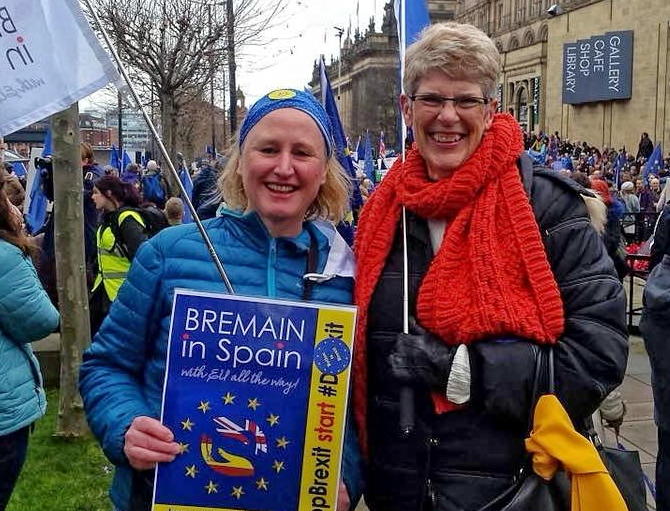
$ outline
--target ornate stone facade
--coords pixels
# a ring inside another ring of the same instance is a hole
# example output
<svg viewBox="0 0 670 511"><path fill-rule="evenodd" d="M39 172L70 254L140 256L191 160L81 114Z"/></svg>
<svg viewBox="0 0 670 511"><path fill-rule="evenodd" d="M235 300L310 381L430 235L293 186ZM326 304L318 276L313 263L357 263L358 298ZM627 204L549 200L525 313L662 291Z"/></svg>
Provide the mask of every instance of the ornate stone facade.
<svg viewBox="0 0 670 511"><path fill-rule="evenodd" d="M546 60L549 35L548 21L551 16L546 12L558 0L461 0L456 18L459 22L473 24L489 35L495 42L503 58L503 68L500 80L498 99L501 108L513 114L524 128L530 131L546 130L545 113L546 98L545 94L547 75ZM560 2L562 10L569 11L594 0L565 0Z"/></svg>
<svg viewBox="0 0 670 511"><path fill-rule="evenodd" d="M636 149L641 131L646 131L656 141L670 148L670 87L667 76L670 65L670 2L666 0L648 0L638 6L628 0L460 0L456 21L476 25L492 37L502 54L503 66L498 97L503 108L513 113L522 125L531 131L555 131L573 140L585 140L597 145ZM575 105L562 104L563 44L618 30L634 30L633 71L633 92L630 100L605 101ZM546 11L554 4L559 4L563 11L551 15Z"/></svg>
<svg viewBox="0 0 670 511"><path fill-rule="evenodd" d="M398 139L399 134L398 99L400 89L399 74L398 42L395 16L393 10L393 3L389 2L386 6L381 32L376 32L374 20L370 20L367 30L363 33L346 34L343 40L340 58L333 61L326 67L333 91L337 99L338 109L346 133L354 145L358 136L368 130L375 145L381 131L385 132L385 143L387 148L401 149ZM457 6L457 0L428 0L430 16L433 22L445 21L454 18ZM318 63L315 64L311 85L313 94L320 98L319 72Z"/></svg>

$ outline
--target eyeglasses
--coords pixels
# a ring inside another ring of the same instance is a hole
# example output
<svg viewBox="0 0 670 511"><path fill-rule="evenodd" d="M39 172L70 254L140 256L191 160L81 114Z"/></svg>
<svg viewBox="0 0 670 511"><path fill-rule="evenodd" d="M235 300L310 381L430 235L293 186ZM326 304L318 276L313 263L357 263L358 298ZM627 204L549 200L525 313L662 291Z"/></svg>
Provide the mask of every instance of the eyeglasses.
<svg viewBox="0 0 670 511"><path fill-rule="evenodd" d="M452 101L456 110L470 110L482 105L486 105L490 102L490 98L471 96L466 96L450 98L436 94L416 94L409 96L410 99L420 104L424 108L432 110L441 110L447 101Z"/></svg>

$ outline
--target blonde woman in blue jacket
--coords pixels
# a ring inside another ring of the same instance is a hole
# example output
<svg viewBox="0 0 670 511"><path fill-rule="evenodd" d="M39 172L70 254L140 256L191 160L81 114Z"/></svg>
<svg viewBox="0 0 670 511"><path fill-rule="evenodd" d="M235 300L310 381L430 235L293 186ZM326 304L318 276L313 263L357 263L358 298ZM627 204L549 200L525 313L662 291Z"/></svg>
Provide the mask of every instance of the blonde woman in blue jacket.
<svg viewBox="0 0 670 511"><path fill-rule="evenodd" d="M353 255L328 219L341 220L347 205L348 182L335 156L332 129L327 114L311 95L294 89L270 92L251 107L241 127L238 142L218 185L229 208L218 217L203 222L237 294L351 304L353 284ZM150 509L153 468L157 463L173 461L180 450L173 433L159 421L172 297L176 288L221 292L225 289L194 223L164 229L140 247L110 312L85 355L80 375L80 388L90 426L116 470L110 494L117 511ZM361 492L359 458L354 433L347 431L338 510L354 508ZM303 278L311 260L323 278L310 287Z"/></svg>
<svg viewBox="0 0 670 511"><path fill-rule="evenodd" d="M30 426L46 412L46 400L39 366L29 344L46 336L58 327L59 315L41 285L30 259L35 249L24 233L21 215L9 202L4 190L4 176L0 173L0 375L0 466L0 511L5 509L25 459Z"/></svg>

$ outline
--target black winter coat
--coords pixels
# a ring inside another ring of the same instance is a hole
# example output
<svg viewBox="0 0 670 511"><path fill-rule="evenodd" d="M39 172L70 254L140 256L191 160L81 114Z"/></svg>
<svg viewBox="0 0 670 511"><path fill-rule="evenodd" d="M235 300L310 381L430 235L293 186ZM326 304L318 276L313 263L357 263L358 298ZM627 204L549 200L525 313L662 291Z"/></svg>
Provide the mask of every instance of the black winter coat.
<svg viewBox="0 0 670 511"><path fill-rule="evenodd" d="M655 262L644 289L643 300L644 307L640 324L640 328L649 357L652 370L652 384L657 426L665 430L670 430L670 345L668 332L670 332L670 256L670 245L668 237L670 206L666 206L663 211L663 216L656 230L654 244L656 251L652 251L652 262Z"/></svg>
<svg viewBox="0 0 670 511"><path fill-rule="evenodd" d="M399 382L392 378L388 360L398 333L402 331L402 244L400 227L370 303L367 337L369 392L368 411L369 459L366 501L371 511L476 511L511 485L525 459L524 441L533 404L531 398L537 346L527 341L504 343L484 339L470 347L472 370L472 400L462 409L438 416L433 411L428 389L415 389L415 431L408 439L401 435L399 426ZM532 168L528 159L520 160L524 182L565 307L565 330L556 349L557 394L576 424L583 423L606 395L622 381L627 361L627 341L624 292L600 236L593 228L578 185L548 170ZM415 311L417 290L433 256L426 220L408 214L410 311Z"/></svg>

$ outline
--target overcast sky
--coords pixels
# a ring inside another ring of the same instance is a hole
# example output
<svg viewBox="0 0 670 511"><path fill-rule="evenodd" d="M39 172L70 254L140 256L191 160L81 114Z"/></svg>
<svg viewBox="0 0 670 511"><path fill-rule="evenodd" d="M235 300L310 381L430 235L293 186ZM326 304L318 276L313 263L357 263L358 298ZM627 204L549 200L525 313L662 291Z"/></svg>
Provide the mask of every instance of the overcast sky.
<svg viewBox="0 0 670 511"><path fill-rule="evenodd" d="M363 33L367 28L371 16L375 13L376 30L381 30L385 0L288 0L287 12L280 16L281 21L268 31L261 40L265 45L252 46L243 48L237 63L237 83L246 96L248 106L267 92L279 88L290 88L303 89L311 80L314 61L323 53L328 64L331 56L337 57L339 53L339 43L334 26L342 27L346 31L351 24L352 37L358 25ZM83 100L80 105L81 110L104 110L107 102L116 102L115 96L99 92ZM260 0L271 5L276 0Z"/></svg>
<svg viewBox="0 0 670 511"><path fill-rule="evenodd" d="M265 48L247 48L247 54L238 65L237 77L238 83L246 96L248 105L270 90L286 87L302 89L311 80L313 64L320 54L324 54L328 64L331 55L338 56L339 43L334 26L342 27L346 31L351 22L352 36L357 24L364 33L374 12L377 29L381 28L385 0L289 0L288 12L283 23L268 34L268 39L276 39Z"/></svg>

